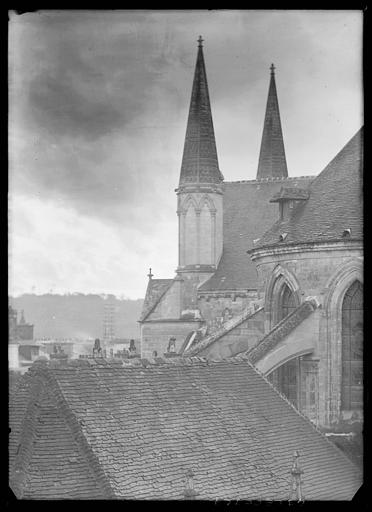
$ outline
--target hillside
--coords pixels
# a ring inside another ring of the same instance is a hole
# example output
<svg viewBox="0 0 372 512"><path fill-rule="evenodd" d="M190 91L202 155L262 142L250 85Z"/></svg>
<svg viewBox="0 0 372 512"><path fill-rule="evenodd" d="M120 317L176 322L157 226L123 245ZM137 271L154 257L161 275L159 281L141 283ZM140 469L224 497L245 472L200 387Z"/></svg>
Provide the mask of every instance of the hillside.
<svg viewBox="0 0 372 512"><path fill-rule="evenodd" d="M32 294L25 294L18 297L10 297L9 302L19 313L23 308L26 321L34 324L34 338L49 337L65 338L74 337L80 338L97 337L102 337L103 331L103 321L105 298L99 295L89 294L69 294L65 295L51 294L38 295ZM139 338L139 325L136 321L139 319L143 301L142 299L133 300L116 298L110 294L109 299L115 306L115 336L121 338Z"/></svg>

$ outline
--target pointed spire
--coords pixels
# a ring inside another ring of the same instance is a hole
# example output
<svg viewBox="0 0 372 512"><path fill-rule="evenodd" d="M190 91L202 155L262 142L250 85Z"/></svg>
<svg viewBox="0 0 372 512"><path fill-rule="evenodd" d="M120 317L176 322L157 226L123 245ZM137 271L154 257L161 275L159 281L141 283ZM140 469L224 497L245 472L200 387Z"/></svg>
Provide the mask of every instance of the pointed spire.
<svg viewBox="0 0 372 512"><path fill-rule="evenodd" d="M198 51L194 77L192 91L184 148L180 178L180 185L186 184L205 183L219 183L224 179L219 169L213 124L210 103L202 43L203 39L199 35L198 44Z"/></svg>
<svg viewBox="0 0 372 512"><path fill-rule="evenodd" d="M276 177L288 177L288 173L282 132L277 94L275 80L275 66L271 63L270 72L270 83L261 145L257 175L257 179Z"/></svg>

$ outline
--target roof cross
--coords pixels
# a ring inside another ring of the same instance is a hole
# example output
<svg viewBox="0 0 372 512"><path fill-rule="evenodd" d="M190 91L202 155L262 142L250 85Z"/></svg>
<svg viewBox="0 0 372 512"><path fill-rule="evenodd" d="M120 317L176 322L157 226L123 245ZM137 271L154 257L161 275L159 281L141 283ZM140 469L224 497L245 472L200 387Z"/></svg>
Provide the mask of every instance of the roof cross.
<svg viewBox="0 0 372 512"><path fill-rule="evenodd" d="M274 75L275 67L273 63L272 63L270 67L271 73L273 75Z"/></svg>
<svg viewBox="0 0 372 512"><path fill-rule="evenodd" d="M204 46L202 44L204 40L203 40L201 35L200 35L197 41L198 41L199 44L197 45L200 47Z"/></svg>

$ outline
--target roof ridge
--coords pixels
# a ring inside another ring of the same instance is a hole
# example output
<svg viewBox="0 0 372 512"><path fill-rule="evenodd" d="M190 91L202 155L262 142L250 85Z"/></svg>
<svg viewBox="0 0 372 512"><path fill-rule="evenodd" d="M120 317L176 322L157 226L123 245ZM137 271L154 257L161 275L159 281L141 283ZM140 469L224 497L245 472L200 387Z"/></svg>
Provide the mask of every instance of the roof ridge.
<svg viewBox="0 0 372 512"><path fill-rule="evenodd" d="M251 183L259 183L274 182L292 180L303 179L314 178L314 179L319 175L315 174L310 175L291 176L283 177L273 177L261 178L257 178L250 180L243 180L229 181L225 180L223 184L230 184Z"/></svg>

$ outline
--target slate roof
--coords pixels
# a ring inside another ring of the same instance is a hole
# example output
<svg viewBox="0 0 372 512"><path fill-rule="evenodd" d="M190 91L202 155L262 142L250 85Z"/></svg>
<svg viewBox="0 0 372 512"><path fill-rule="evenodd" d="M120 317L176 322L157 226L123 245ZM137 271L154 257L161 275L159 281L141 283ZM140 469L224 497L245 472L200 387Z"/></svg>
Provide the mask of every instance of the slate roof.
<svg viewBox="0 0 372 512"><path fill-rule="evenodd" d="M362 174L363 170L363 128L361 128L319 175L314 180L309 188L310 196L307 201L303 201L296 206L289 217L282 221L277 221L260 239L255 248L270 246L279 244L279 234L287 233L285 240L281 245L300 243L308 243L343 240L342 233L347 229L351 229L351 236L347 239L358 240L363 240Z"/></svg>
<svg viewBox="0 0 372 512"><path fill-rule="evenodd" d="M183 155L179 185L190 183L219 183L224 179L219 169L216 145L213 124L205 66L202 46L199 42L197 58L194 77L191 98L185 141Z"/></svg>
<svg viewBox="0 0 372 512"><path fill-rule="evenodd" d="M140 321L144 321L149 314L151 313L169 288L173 282L173 279L149 279L141 314Z"/></svg>
<svg viewBox="0 0 372 512"><path fill-rule="evenodd" d="M254 247L253 240L259 238L276 220L279 216L278 205L269 202L275 193L279 191L281 186L305 188L316 176L297 177L233 182L223 182L224 206L223 217L223 253L215 274L199 288L199 292L208 291L256 289L258 285L256 267L247 254L247 250Z"/></svg>
<svg viewBox="0 0 372 512"><path fill-rule="evenodd" d="M123 366L123 362L97 360L76 360L69 363L36 362L24 377L10 406L10 484L18 498L73 498L182 499L186 472L191 469L194 473L194 486L199 499L248 499L287 500L291 483L290 472L294 450L299 450L303 477L303 493L306 499L351 499L360 486L362 478L356 466L268 383L243 356L217 362L200 358L170 359L167 363L151 364L143 360L140 366Z"/></svg>
<svg viewBox="0 0 372 512"><path fill-rule="evenodd" d="M260 151L257 175L257 179L271 177L287 177L288 173L284 145L280 116L276 87L274 70L274 66L272 63L269 89L265 115L263 132Z"/></svg>

